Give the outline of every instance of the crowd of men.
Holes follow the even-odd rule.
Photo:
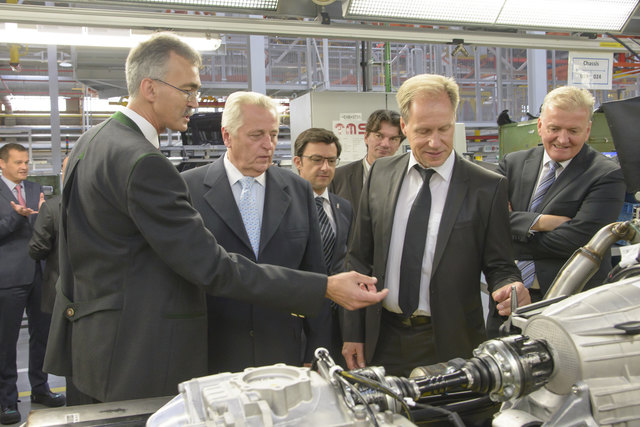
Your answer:
[[[18,423],[15,349],[24,310],[29,317],[31,401],[49,406],[95,403],[175,394],[179,382],[195,377],[281,362],[299,366],[311,364],[314,349],[323,346],[350,369],[372,365],[383,366],[388,374],[408,376],[413,368],[469,355],[478,344],[498,333],[498,327],[510,312],[513,288],[521,306],[541,299],[566,259],[604,225],[616,220],[624,199],[625,188],[620,167],[585,144],[589,136],[594,99],[587,91],[571,87],[556,88],[545,97],[537,127],[543,146],[504,156],[496,173],[467,160],[452,149],[459,98],[458,84],[451,78],[423,73],[406,80],[397,92],[399,111],[375,110],[368,119],[365,133],[366,157],[337,168],[343,146],[332,131],[313,127],[299,134],[293,144],[295,172],[272,165],[279,127],[278,107],[270,97],[252,92],[238,92],[227,97],[221,127],[226,153],[213,163],[181,173],[159,152],[158,135],[166,128],[183,132],[198,101],[200,54],[170,34],[158,34],[132,50],[126,62],[129,106],[81,136],[68,158],[62,195],[44,202],[41,186],[28,180],[28,152],[18,143],[0,147],[0,266],[0,399],[2,424]],[[67,378],[67,396],[50,391],[45,371]],[[480,288],[483,273],[491,295],[488,307],[483,307]],[[597,287],[610,265],[605,263],[588,285]],[[396,155],[405,137],[411,150]],[[46,259],[45,281],[40,262]]]

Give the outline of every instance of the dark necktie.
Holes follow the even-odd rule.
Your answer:
[[[430,178],[435,171],[431,169],[425,169],[416,164],[414,167],[419,171],[423,179],[423,184],[411,208],[407,223],[401,261],[399,289],[399,297],[398,301],[404,317],[410,317],[418,307],[422,264],[424,254],[431,204],[431,195],[429,185]]]
[[[328,272],[329,269],[335,243],[335,234],[332,228],[328,217],[323,207],[323,197],[317,196],[315,200],[319,222],[325,264]]]
[[[550,161],[548,170],[542,178],[535,191],[528,210],[531,212],[535,212],[538,207],[541,203],[546,193],[556,179],[556,169],[561,166],[554,161]],[[521,272],[523,283],[526,288],[530,288],[534,282],[535,274],[535,266],[534,261],[529,260],[527,261],[518,261],[517,265]]]

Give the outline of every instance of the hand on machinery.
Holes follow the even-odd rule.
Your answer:
[[[506,285],[493,292],[491,295],[493,299],[497,304],[498,313],[502,316],[507,316],[511,314],[511,290],[514,285],[516,290],[518,307],[527,305],[531,303],[531,298],[528,290],[522,282],[513,282]]]

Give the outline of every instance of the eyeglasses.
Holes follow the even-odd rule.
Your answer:
[[[399,136],[388,137],[378,132],[373,132],[371,134],[377,142],[384,140],[383,139],[387,138],[393,143],[399,144],[402,140],[402,136],[398,135]]]
[[[160,79],[155,78],[151,80],[153,80],[158,81],[175,89],[187,95],[187,102],[191,102],[196,101],[200,98],[201,92],[197,91],[188,91],[177,87],[165,81]]]
[[[341,160],[337,157],[326,157],[318,155],[305,156],[303,155],[299,157],[308,158],[311,162],[312,164],[317,165],[323,165],[326,160],[330,166],[335,166],[339,164],[339,160]]]

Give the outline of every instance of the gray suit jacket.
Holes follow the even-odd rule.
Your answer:
[[[33,232],[33,225],[38,215],[32,215],[27,218],[15,212],[10,202],[19,203],[12,192],[2,179],[0,181],[0,271],[0,288],[4,289],[32,283],[34,278],[37,262],[29,256],[28,244]],[[23,181],[22,184],[25,191],[27,207],[37,211],[40,195],[42,189],[40,184],[29,181]]]
[[[118,112],[112,118],[86,132],[79,140],[70,155],[63,192],[60,234],[60,273],[44,370],[59,375],[70,376],[79,390],[101,401],[114,401],[176,394],[178,382],[207,374],[206,301],[205,292],[250,302],[258,302],[273,308],[310,314],[317,313],[325,302],[326,276],[270,266],[259,266],[244,257],[227,253],[205,227],[199,213],[192,207],[186,184],[172,164],[146,140],[133,121]]]
[[[200,213],[206,226],[225,250],[240,254],[259,263],[284,266],[291,268],[324,273],[321,240],[313,194],[309,183],[289,170],[272,166],[266,170],[266,184],[259,253],[256,260],[225,170],[223,157],[209,165],[189,170],[182,174],[188,187],[195,207]],[[328,301],[322,315],[324,321],[317,323],[317,319],[302,318],[261,306],[210,295],[207,299],[209,332],[209,373],[236,372],[251,366],[259,366],[278,363],[301,365],[305,362],[311,362],[315,348],[328,345],[330,328],[326,324],[328,316]],[[294,283],[303,289],[304,283]]]
[[[337,168],[336,169],[334,177],[329,187],[329,191],[345,199],[350,202],[354,213],[354,218],[357,216],[358,208],[363,187],[364,167],[362,163],[362,159],[361,159]]]
[[[543,294],[548,290],[559,270],[574,251],[587,243],[600,228],[617,220],[624,202],[625,187],[621,170],[617,164],[585,144],[581,150],[549,189],[536,212],[529,212],[528,207],[536,184],[545,149],[541,146],[535,148],[511,153],[505,156],[500,163],[498,172],[507,177],[509,184],[509,198],[511,205],[510,221],[516,260],[534,260],[537,277]],[[529,230],[532,223],[539,214],[549,214],[565,216],[573,218],[552,232],[536,232],[530,236]],[[599,270],[590,280],[586,287],[592,287],[602,283],[611,268],[611,258],[608,254],[603,260]]]
[[[480,275],[484,272],[490,291],[520,278],[520,273],[513,261],[508,216],[506,179],[456,155],[453,172],[438,233],[430,285],[430,306],[438,359],[434,363],[457,357],[470,357],[473,349],[486,338],[480,291]],[[373,166],[363,192],[346,265],[360,272],[377,276],[379,289],[384,287],[389,245],[397,198],[407,169],[410,153],[378,159]],[[343,328],[344,341],[365,342],[365,356],[368,363],[374,354],[379,334],[382,304],[347,314],[348,321]]]
[[[52,312],[55,299],[55,285],[59,277],[58,236],[61,196],[57,195],[48,199],[41,207],[34,225],[33,235],[29,243],[29,254],[33,259],[45,261],[43,279],[41,309],[48,314]]]

